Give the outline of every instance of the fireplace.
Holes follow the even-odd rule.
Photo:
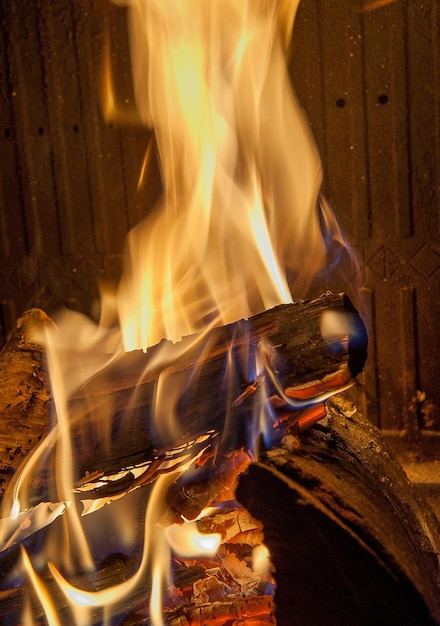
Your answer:
[[[406,464],[438,461],[440,392],[436,380],[440,347],[437,330],[440,255],[438,221],[438,71],[437,10],[434,0],[419,8],[396,2],[317,2],[302,0],[296,21],[291,75],[311,123],[323,159],[325,191],[362,261],[364,293],[370,337],[368,362],[352,395],[362,414],[380,428],[393,449]],[[77,2],[2,4],[1,19],[2,56],[1,95],[4,124],[0,146],[2,155],[0,321],[4,338],[25,309],[36,306],[51,314],[65,306],[98,318],[99,302],[97,284],[115,284],[120,277],[123,242],[127,231],[152,211],[160,191],[160,173],[152,145],[147,172],[139,184],[149,134],[136,117],[131,83],[124,7],[99,2],[85,6]],[[104,99],[105,81],[114,81],[119,100],[113,104]],[[330,276],[324,287],[334,287]]]
[[[436,2],[413,8],[395,0],[369,12],[361,10],[368,2],[315,3],[302,0],[296,22],[291,72],[323,157],[326,192],[364,264],[365,297],[369,307],[372,333],[371,356],[360,394],[362,411],[390,436],[396,446],[411,454],[436,456],[440,398],[436,378],[440,347],[436,330],[439,269],[438,234],[438,136]],[[4,337],[24,309],[38,305],[50,313],[66,305],[91,314],[97,302],[97,281],[114,281],[119,277],[121,252],[126,232],[148,212],[160,192],[159,172],[152,167],[140,190],[136,189],[148,133],[134,123],[123,130],[117,122],[105,123],[101,104],[106,28],[109,34],[121,107],[132,112],[133,99],[129,79],[129,55],[122,8],[98,2],[84,10],[79,2],[37,6],[29,2],[13,8],[5,2],[2,11],[2,128],[1,325]]]

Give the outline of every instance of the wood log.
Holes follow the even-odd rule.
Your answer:
[[[255,517],[264,523],[265,536],[276,567],[278,589],[276,599],[280,624],[299,623],[305,626],[324,622],[329,625],[385,623],[390,625],[433,624],[440,622],[440,592],[437,554],[440,546],[438,525],[425,503],[419,500],[375,428],[341,400],[330,402],[328,420],[303,434],[301,440],[287,437],[285,447],[266,452],[240,481],[238,496]],[[152,368],[141,378],[135,401],[131,394],[139,373],[158,348],[149,352],[130,355],[94,380],[71,401],[74,420],[72,431],[76,440],[77,458],[88,465],[92,453],[104,452],[103,461],[94,459],[97,467],[122,469],[151,453],[157,456],[158,447],[165,442],[145,427],[154,398],[154,386],[163,371]],[[310,322],[307,303],[298,303],[301,311],[290,330],[283,328],[284,342],[279,342],[279,311],[275,313],[276,322],[268,322],[264,313],[263,333],[248,328],[235,346],[239,355],[247,344],[255,351],[262,338],[271,344],[282,389],[323,390],[323,377],[346,365],[351,376],[358,371],[366,352],[365,340],[337,353],[328,353],[331,345],[321,337],[319,320],[321,312],[328,306],[341,311],[341,297],[331,296],[332,304],[319,302]],[[182,372],[193,374],[196,363],[206,365],[201,381],[207,385],[200,398],[193,388],[188,393],[200,410],[212,407],[218,419],[224,415],[224,406],[218,407],[218,393],[211,402],[206,398],[221,386],[213,384],[230,352],[229,340],[213,341],[202,354],[186,350],[183,365],[170,359],[165,374],[171,377]],[[256,393],[245,393],[254,382],[244,366],[229,397],[235,416],[246,417]],[[189,405],[184,402],[178,407],[182,422],[179,430],[185,433],[195,426],[192,439],[212,424],[191,413]],[[122,451],[114,446],[106,449],[98,435],[102,420],[113,428],[119,425],[118,443]],[[133,485],[134,473],[112,488],[117,491]],[[2,596],[2,606],[14,606],[14,590]],[[80,444],[85,434],[93,434],[92,441],[86,442],[84,455]],[[133,408],[136,419],[120,426],[121,417],[133,416]],[[317,367],[327,354],[330,366]],[[286,342],[292,335],[298,343],[289,347]],[[236,440],[229,440],[224,448],[227,453]],[[356,349],[363,357],[352,360]],[[307,359],[316,350],[320,357]],[[109,411],[104,420],[100,419],[102,411]],[[28,415],[32,415],[34,403],[32,399]],[[302,322],[308,329],[300,332]],[[287,359],[292,350],[293,363]],[[123,436],[132,432],[127,441]],[[127,398],[129,411],[125,412]]]
[[[225,602],[215,602],[205,605],[184,607],[175,611],[165,616],[167,626],[204,626],[207,624],[218,626],[226,626],[229,624],[256,626],[264,624],[268,626],[276,624],[273,618],[273,600],[272,596],[254,596],[245,598],[238,598]],[[139,626],[143,622],[133,621],[128,623]],[[150,620],[143,623],[150,625]]]
[[[78,463],[83,462],[84,485],[113,469],[117,472],[144,460],[170,461],[169,449],[161,453],[157,446],[175,445],[176,432],[168,434],[169,438],[158,437],[149,425],[158,379],[166,378],[171,389],[182,375],[190,384],[182,387],[177,413],[180,422],[177,437],[178,446],[203,447],[207,432],[217,433],[218,421],[223,428],[227,412],[231,421],[228,437],[222,437],[223,453],[234,455],[245,430],[243,423],[254,409],[255,391],[263,381],[255,381],[256,371],[255,363],[261,343],[277,380],[268,379],[269,388],[265,396],[290,392],[290,401],[295,405],[297,391],[300,398],[335,392],[335,388],[350,381],[360,370],[366,357],[366,335],[361,321],[346,297],[327,294],[318,300],[279,307],[254,318],[211,331],[202,344],[195,345],[193,338],[187,338],[175,347],[167,341],[149,351],[126,355],[78,392],[70,404],[72,416],[71,430]],[[321,334],[321,319],[323,311],[336,311],[350,318],[351,333],[342,333],[330,338]],[[96,491],[95,497],[124,492],[135,486],[137,478],[131,470],[114,483]],[[169,353],[166,367],[153,365],[164,344]],[[219,381],[224,381],[225,363],[233,363],[236,376],[228,378],[226,390]],[[46,410],[44,424],[48,423],[49,393],[44,398]],[[45,477],[44,489],[49,493],[51,476],[49,471]],[[123,422],[115,438],[115,428],[123,417]],[[111,433],[109,450],[103,443]],[[148,480],[153,479],[155,474],[147,468]],[[221,404],[217,398],[226,392],[225,401]],[[105,435],[100,432],[104,421]]]
[[[168,624],[186,624],[210,614],[212,618],[208,623],[223,624],[228,623],[232,617],[263,616],[269,620],[268,607],[273,607],[272,597],[260,595],[270,590],[268,574],[253,573],[254,579],[250,581],[248,564],[253,546],[261,544],[262,538],[261,525],[242,509],[236,506],[221,513],[202,520],[198,523],[199,529],[206,533],[217,532],[222,535],[222,544],[217,556],[197,559],[178,557],[171,562],[173,586],[176,591],[164,599],[164,621]],[[34,624],[44,624],[44,608],[26,574],[19,587],[10,583],[18,583],[17,574],[19,562],[22,557],[20,547],[15,546],[10,550],[8,568],[0,556],[0,599],[0,624],[20,624],[24,606],[29,605]],[[92,592],[110,588],[130,579],[138,570],[145,532],[145,518],[140,511],[135,523],[136,533],[135,547],[130,549],[131,556],[120,553],[114,553],[97,563],[96,572],[71,572],[66,576],[69,582],[80,590]],[[149,624],[149,602],[151,590],[151,572],[147,570],[141,577],[138,584],[116,603],[111,606],[111,623],[138,624]],[[60,623],[73,623],[72,612],[67,599],[46,567],[40,567],[38,575],[55,609]],[[129,508],[136,502],[140,510],[145,511],[145,504],[148,497],[146,490],[127,496],[125,507]],[[101,624],[103,619],[103,607],[91,606],[87,618],[87,624]],[[29,554],[40,551],[42,538],[35,535],[25,545]],[[97,524],[105,528],[104,511],[97,513]],[[62,520],[58,519],[53,523],[58,526],[54,533],[61,531]],[[205,590],[215,604],[210,610]],[[106,544],[99,552],[105,553],[111,544]],[[9,580],[10,589],[1,583]],[[231,564],[236,570],[231,573]],[[217,582],[217,589],[211,582]]]
[[[265,542],[269,547],[276,570],[277,590],[275,601],[278,622],[286,626],[297,624],[308,626],[324,623],[329,626],[384,624],[391,626],[433,625],[439,622],[440,606],[438,556],[440,531],[437,522],[424,501],[420,499],[388,449],[380,433],[350,405],[339,397],[329,401],[327,419],[301,435],[301,439],[288,436],[281,447],[265,452],[240,480],[237,496],[264,526]],[[126,624],[149,624],[144,612],[134,611]],[[188,610],[167,617],[180,619],[179,625],[192,617],[192,606]]]
[[[89,498],[106,497],[126,491],[142,483],[151,481],[165,467],[179,462],[185,452],[195,455],[208,448],[226,454],[248,445],[248,426],[252,414],[262,397],[259,392],[264,387],[265,397],[287,394],[289,403],[295,405],[308,401],[308,396],[333,393],[350,382],[362,369],[367,353],[367,338],[361,319],[345,295],[328,293],[312,301],[280,306],[249,319],[211,330],[202,337],[187,337],[177,344],[165,341],[145,351],[126,353],[78,390],[70,401],[71,429],[78,485],[83,490],[87,486]],[[40,437],[43,421],[45,429],[49,420],[47,392],[45,387],[44,405],[34,414],[32,403],[27,412],[26,421],[28,440]],[[343,329],[330,336],[321,332],[322,314],[331,312],[341,317]],[[4,415],[12,432],[21,415]],[[53,475],[49,462],[44,488],[50,492]]]
[[[98,591],[123,583],[135,573],[138,566],[137,559],[121,554],[113,554],[106,558],[99,566],[96,572],[87,574],[79,574],[69,577],[69,582],[80,589],[91,592]],[[42,625],[46,623],[44,609],[35,592],[30,584],[0,591],[0,624],[20,624],[25,603],[29,603],[34,622]],[[112,618],[122,620],[125,615],[142,611],[143,615],[147,612],[151,587],[150,581],[146,581],[139,585],[119,603],[113,606]],[[48,594],[57,610],[60,623],[72,623],[71,608],[67,599],[53,578],[45,575],[42,580]],[[205,575],[205,569],[197,564],[184,569],[175,569],[174,576],[176,586],[191,585]],[[90,624],[102,624],[103,616],[103,607],[91,607],[88,620]]]
[[[312,301],[279,306],[254,317],[210,331],[200,342],[189,336],[177,344],[163,342],[145,352],[139,351],[126,354],[81,389],[71,401],[72,431],[81,483],[91,483],[88,477],[96,476],[96,482],[103,483],[103,476],[117,475],[122,483],[101,486],[89,495],[96,497],[105,496],[109,489],[124,490],[131,482],[140,481],[133,475],[120,475],[121,468],[134,468],[149,459],[154,461],[159,470],[164,460],[169,466],[173,450],[186,445],[184,452],[195,445],[202,449],[205,445],[203,439],[210,433],[209,447],[219,453],[229,453],[249,445],[249,424],[256,407],[270,397],[287,398],[294,406],[317,400],[313,396],[330,395],[351,382],[362,369],[367,355],[367,341],[365,329],[359,316],[346,296],[328,293]],[[324,312],[332,312],[344,319],[345,329],[331,337],[322,334],[321,321]],[[143,480],[150,480],[156,476],[150,465]],[[103,432],[113,434],[103,438]],[[263,396],[257,391],[264,387]]]
[[[300,441],[288,437],[284,446],[267,451],[240,479],[236,497],[264,526],[265,542],[270,551],[276,571],[277,590],[275,599],[279,624],[313,626],[324,623],[328,626],[386,624],[390,626],[431,625],[440,623],[439,524],[426,503],[420,499],[385,443],[379,431],[344,400],[337,398],[328,402],[328,418],[303,434]]]
[[[0,354],[0,417],[1,421],[0,436],[0,496],[3,494],[12,476],[21,462],[47,433],[49,429],[49,403],[50,399],[49,384],[45,369],[44,351],[41,346],[34,341],[33,334],[44,326],[52,326],[53,322],[45,313],[38,309],[30,309],[17,321],[16,328],[9,334]]]

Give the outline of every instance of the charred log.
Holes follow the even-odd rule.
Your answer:
[[[362,321],[345,295],[326,294],[316,300],[279,306],[254,317],[210,331],[200,342],[189,336],[177,345],[164,342],[144,352],[140,351],[126,354],[82,389],[71,402],[72,428],[82,480],[93,473],[107,476],[154,458],[154,467],[149,466],[142,477],[126,475],[123,480],[135,483],[151,481],[160,469],[179,459],[172,454],[180,445],[185,453],[189,450],[227,454],[247,447],[249,425],[256,408],[271,398],[275,407],[292,406],[300,408],[351,384],[353,379],[362,369],[367,353],[367,339]],[[335,331],[334,337],[322,333],[322,315],[331,311],[344,320],[344,331]],[[113,433],[112,441],[104,442],[99,433],[103,430]],[[161,404],[165,398],[169,414],[164,416]],[[95,497],[105,494],[105,488],[95,491]]]
[[[124,354],[77,392],[70,402],[71,430],[79,490],[87,486],[89,498],[108,497],[152,481],[157,474],[201,454],[230,454],[248,446],[248,427],[255,407],[272,399],[271,411],[290,410],[329,395],[350,384],[363,367],[367,351],[367,339],[362,321],[346,296],[327,293],[312,301],[279,306],[254,317],[212,330],[203,337],[188,337],[176,344],[165,341],[147,350]],[[45,386],[44,402],[34,411],[35,402],[29,404],[26,416],[26,442],[40,437],[49,422],[48,394]],[[4,411],[2,416],[9,429],[3,433],[5,447],[17,450],[24,440],[17,441],[15,423],[23,423],[23,415]],[[322,332],[323,313],[334,313],[343,320],[342,327],[332,335]],[[33,381],[34,366],[30,362],[27,376]],[[10,385],[1,384],[2,392],[6,398]],[[164,398],[167,414],[163,421],[163,402]],[[42,364],[42,353],[39,347],[38,356]],[[51,470],[46,479],[50,484]]]
[[[198,522],[199,531],[207,533],[216,532],[220,534],[222,543],[216,556],[197,559],[176,558],[171,562],[173,587],[164,598],[164,623],[179,625],[202,623],[217,624],[229,624],[231,619],[259,619],[273,625],[273,580],[270,573],[254,572],[249,566],[253,548],[263,542],[262,525],[237,504]],[[94,593],[122,584],[138,573],[145,520],[140,514],[135,553],[137,557],[115,552],[97,564],[96,572],[70,572],[65,575],[70,584],[82,591]],[[26,584],[26,574],[21,585],[17,586],[16,574],[22,554],[20,547],[14,546],[9,552],[9,564],[5,562],[4,555],[0,555],[0,581],[16,580],[13,588],[4,588],[0,593],[0,623],[21,624],[23,608],[26,604],[30,607],[35,624],[45,623],[45,613],[42,601],[30,584]],[[149,624],[149,605],[151,590],[151,572],[146,571],[124,596],[111,605],[112,622],[128,624]],[[58,619],[63,623],[73,623],[72,606],[47,568],[42,568],[39,574],[40,582],[56,608]],[[88,612],[88,624],[102,624],[104,607],[91,606]],[[41,539],[35,535],[24,543],[29,554],[38,549]],[[53,523],[60,525],[63,521],[59,519]]]
[[[45,361],[43,349],[36,341],[34,336],[42,327],[54,325],[47,315],[38,309],[30,309],[17,322],[16,327],[9,335],[0,353],[0,415],[1,419],[0,438],[0,496],[4,493],[10,479],[21,462],[47,433],[49,429],[49,405],[50,397],[49,384],[45,369]]]
[[[114,554],[104,560],[95,573],[74,575],[69,577],[69,582],[80,589],[93,593],[122,583],[135,573],[137,565],[136,559],[122,554]],[[34,591],[28,584],[0,592],[0,623],[11,624],[21,624],[23,607],[27,601],[30,605],[33,617],[37,624],[45,624],[45,610]],[[150,581],[146,581],[137,587],[118,604],[113,607],[113,617],[121,619],[128,614],[134,614],[139,610],[145,615],[151,590]],[[68,600],[52,577],[44,576],[42,581],[57,610],[59,617],[63,619],[63,623],[72,623],[71,607]],[[176,586],[184,586],[191,585],[205,575],[203,567],[195,565],[187,568],[176,569],[174,573]],[[89,624],[101,624],[103,617],[103,608],[90,608]]]
[[[318,623],[341,626],[354,624],[431,625],[440,622],[440,594],[438,561],[439,525],[426,503],[419,499],[400,466],[393,458],[377,429],[361,417],[354,408],[338,399],[329,403],[329,419],[304,433],[300,442],[286,440],[284,446],[269,451],[241,477],[236,497],[264,524],[265,539],[276,569],[277,591],[275,600],[280,623],[314,626]]]

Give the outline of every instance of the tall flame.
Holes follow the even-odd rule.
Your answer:
[[[144,348],[166,337],[175,340],[205,327],[207,323],[219,325],[240,319],[304,295],[306,288],[326,258],[318,202],[322,174],[319,156],[306,119],[290,85],[286,61],[286,45],[299,1],[277,0],[131,0],[130,23],[133,76],[137,105],[141,120],[154,128],[163,179],[163,196],[152,215],[129,233],[126,270],[119,289],[118,302],[126,349]]]

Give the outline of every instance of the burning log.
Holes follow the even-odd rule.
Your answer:
[[[269,404],[275,418],[278,410],[297,409],[318,402],[351,385],[355,376],[362,370],[366,357],[366,334],[362,321],[346,296],[328,293],[312,301],[279,306],[254,317],[210,331],[200,342],[189,336],[177,344],[164,342],[148,350],[128,353],[86,385],[71,401],[72,433],[76,442],[81,489],[87,484],[88,497],[104,497],[150,481],[161,471],[168,471],[190,455],[231,454],[249,446],[249,428],[255,411]],[[97,426],[119,434],[113,442],[106,442],[99,438]],[[161,422],[171,419],[169,415],[158,415],[158,394],[172,416],[168,430]],[[336,328],[327,328],[323,322],[326,314],[339,320]],[[163,364],[163,353],[168,360]]]
[[[203,453],[206,458],[215,453],[230,456],[248,445],[248,430],[252,415],[258,407],[269,404],[275,418],[285,419],[285,412],[295,415],[295,409],[317,402],[350,385],[363,366],[366,356],[366,335],[362,321],[346,296],[328,293],[312,301],[279,306],[254,317],[212,330],[202,338],[188,337],[176,344],[164,341],[145,352],[137,351],[125,354],[81,388],[70,401],[71,429],[79,491],[89,499],[111,497],[153,480],[159,473],[189,462]],[[26,416],[26,441],[40,437],[49,422],[47,391],[42,404],[30,403]],[[3,412],[3,418],[8,420],[8,429],[3,433],[4,445],[14,449],[23,444],[23,438],[18,442],[15,436],[16,424],[23,423],[23,415]],[[158,392],[172,415],[172,427],[163,429],[157,414]],[[322,323],[326,315],[339,319],[334,329]],[[29,360],[27,377],[34,382],[35,365]],[[303,419],[299,409],[293,421]],[[16,353],[4,348],[13,360]],[[174,395],[171,405],[167,398]],[[46,479],[50,484],[50,471]]]
[[[258,597],[239,598],[226,602],[216,602],[201,606],[196,606],[184,607],[176,610],[174,614],[168,614],[166,621],[167,626],[203,626],[209,623],[213,625],[220,626],[228,624],[255,626],[270,625],[275,624],[272,614],[273,614],[274,604],[272,596],[262,596]]]
[[[313,301],[282,306],[245,321],[211,331],[200,344],[190,336],[177,345],[166,341],[148,351],[126,354],[77,392],[70,402],[71,430],[76,466],[80,468],[77,488],[83,500],[111,498],[150,482],[160,473],[198,458],[197,468],[202,473],[189,474],[190,483],[182,478],[173,485],[168,497],[172,517],[177,521],[181,515],[194,518],[207,503],[228,493],[232,499],[237,475],[247,467],[251,459],[248,449],[247,428],[256,409],[268,405],[275,421],[286,422],[286,413],[299,414],[291,420],[296,425],[302,418],[305,405],[322,401],[341,387],[348,386],[362,367],[366,356],[366,335],[361,320],[345,296],[327,294]],[[157,433],[152,425],[158,385],[165,382],[168,389],[179,389],[178,400],[175,406],[178,429],[172,433]],[[270,618],[255,610],[251,614],[246,607],[251,601],[236,599],[218,618],[236,617],[236,621],[251,619],[271,623]],[[344,321],[335,331],[323,330],[324,313],[341,316]],[[44,474],[44,489],[51,493],[51,468]],[[118,427],[119,432],[115,440],[103,441],[101,429],[114,434]],[[246,539],[261,539],[261,529],[250,529]],[[205,609],[198,607],[190,619],[203,618]],[[164,347],[168,355],[164,366],[162,358]],[[49,423],[48,396],[46,402],[46,418]],[[225,377],[225,366],[232,368]],[[32,431],[31,411],[28,427]],[[31,533],[39,529],[32,524]],[[23,524],[25,538],[28,525]],[[87,589],[91,583],[82,581]]]
[[[237,476],[246,470],[252,460],[248,454],[242,450],[232,452],[227,455],[219,455],[201,468],[196,467],[182,475],[178,480],[174,482],[168,490],[167,497],[168,509],[166,523],[178,523],[182,518],[193,519],[197,517],[202,510],[215,501],[225,501],[234,499]]]
[[[177,345],[178,360],[169,359],[166,369],[150,366],[159,347],[125,356],[78,392],[71,402],[73,434],[82,474],[77,488],[86,487],[80,497],[101,498],[125,492],[180,463],[187,450],[199,457],[198,466],[173,484],[167,497],[176,518],[183,513],[195,514],[203,505],[233,488],[236,477],[251,460],[235,430],[254,411],[260,387],[267,383],[265,398],[279,421],[292,428],[320,416],[303,412],[301,401],[314,401],[313,410],[322,406],[322,399],[351,381],[362,366],[366,351],[364,328],[360,324],[360,341],[351,333],[348,343],[339,330],[336,339],[322,332],[322,313],[327,310],[349,312],[351,322],[358,320],[344,297],[328,294],[315,301],[278,308],[245,322],[215,330],[201,352],[191,342],[183,354]],[[277,569],[277,606],[281,621],[295,606],[295,618],[305,625],[318,623],[324,613],[332,624],[371,623],[386,618],[390,624],[432,624],[440,615],[437,551],[440,544],[437,523],[416,497],[376,430],[340,401],[329,406],[327,421],[302,435],[300,443],[294,435],[287,435],[283,446],[265,452],[240,480],[238,496],[255,517],[264,523],[265,538]],[[273,599],[265,595],[182,607],[167,611],[166,618],[168,624],[227,623],[272,624]],[[146,428],[146,417],[153,413],[156,386],[163,377],[175,381],[183,372],[185,379],[198,385],[185,387],[182,404],[178,404],[179,433],[183,433],[172,448],[153,431]],[[115,561],[103,573],[71,579],[81,588],[93,590],[120,582],[133,570],[133,563]],[[132,613],[126,624],[148,624],[145,611],[147,588],[128,598],[120,614]],[[117,441],[107,449],[99,437],[100,409],[111,409],[104,421],[113,426],[120,424],[120,410],[128,405]],[[49,394],[38,396],[45,409],[29,398],[26,429],[41,428],[41,414],[47,427]],[[10,341],[1,354],[20,361],[23,355],[12,346],[29,346],[30,371],[34,371],[36,353],[43,373],[43,356],[32,343],[18,339]],[[2,592],[0,615],[14,615],[27,592],[22,588]],[[266,381],[250,377],[246,367],[264,344],[270,367],[264,370]],[[238,368],[233,387],[222,388],[222,369],[231,353]],[[218,395],[226,391],[228,419],[233,420],[234,434],[220,434],[217,422],[225,423],[225,404],[218,403]],[[261,528],[249,522],[247,541],[259,540]],[[67,605],[51,580],[47,583],[62,608]],[[36,600],[31,598],[34,616],[42,615]],[[36,319],[46,323],[48,319],[38,313]],[[117,471],[113,483],[108,470]],[[32,419],[38,405],[40,418]],[[40,383],[45,378],[29,375]],[[135,399],[131,393],[138,382]]]
[[[49,429],[49,403],[50,397],[49,384],[46,373],[43,347],[35,342],[32,335],[43,327],[54,326],[48,315],[37,309],[31,309],[18,320],[15,328],[9,335],[0,353],[0,414],[1,418],[0,441],[0,496],[4,493],[10,479],[21,462],[47,433]]]
[[[228,624],[232,618],[237,621],[248,618],[266,620],[261,623],[273,624],[273,599],[270,592],[273,587],[273,581],[270,572],[253,571],[249,566],[253,547],[261,545],[263,539],[261,524],[236,504],[218,515],[214,513],[198,522],[198,527],[206,533],[217,532],[222,536],[222,544],[216,557],[196,559],[179,558],[173,561],[173,587],[163,615],[165,624],[192,624],[199,623]],[[116,552],[100,562],[96,572],[72,573],[67,577],[69,583],[83,592],[99,592],[124,583],[134,575],[139,567],[139,559]],[[29,605],[36,624],[44,619],[45,611],[43,596],[26,585],[0,591],[0,623],[21,623],[24,605]],[[151,581],[148,574],[139,580],[139,584],[135,586],[112,606],[112,619],[123,620],[123,624],[149,624],[149,600],[151,592]],[[71,605],[52,576],[45,570],[40,575],[40,580],[57,611],[61,623],[73,623]],[[8,566],[0,561],[3,581],[17,568],[18,561],[26,555],[15,545],[10,552]],[[91,606],[88,615],[88,624],[102,624],[102,607]]]
[[[71,583],[79,588],[92,592],[102,590],[124,582],[135,572],[137,563],[135,558],[126,556],[122,554],[115,554],[107,558],[93,574],[78,574],[70,578]],[[21,624],[23,606],[25,602],[29,602],[35,620],[43,620],[45,614],[43,606],[32,590],[25,586],[21,586],[16,588],[0,591],[0,623]],[[139,585],[114,611],[114,615],[124,616],[128,613],[134,614],[142,608],[145,614],[145,608],[148,604],[148,598],[151,591],[151,585],[147,580],[144,585]],[[47,577],[44,582],[49,595],[53,600],[64,623],[71,623],[70,603],[52,578]],[[200,566],[196,565],[185,569],[175,571],[175,582],[177,586],[191,585],[204,576],[204,569]],[[102,608],[93,608],[90,613],[89,624],[102,624]]]
[[[305,432],[300,442],[285,440],[284,445],[266,452],[240,479],[237,495],[240,502],[256,517],[263,522],[265,537],[276,570],[277,590],[275,600],[280,623],[287,623],[284,618],[294,610],[295,623],[310,626],[323,622],[340,626],[358,624],[432,625],[440,623],[440,582],[438,564],[440,526],[426,503],[420,500],[399,464],[393,458],[378,430],[359,415],[354,407],[339,398],[328,402],[328,420]]]
[[[263,527],[261,523],[250,515],[249,512],[240,508],[226,513],[218,512],[212,516],[206,516],[199,520],[197,524],[200,531],[205,534],[217,532],[221,534],[222,542],[231,543],[245,543],[250,546],[255,546],[263,543]]]

